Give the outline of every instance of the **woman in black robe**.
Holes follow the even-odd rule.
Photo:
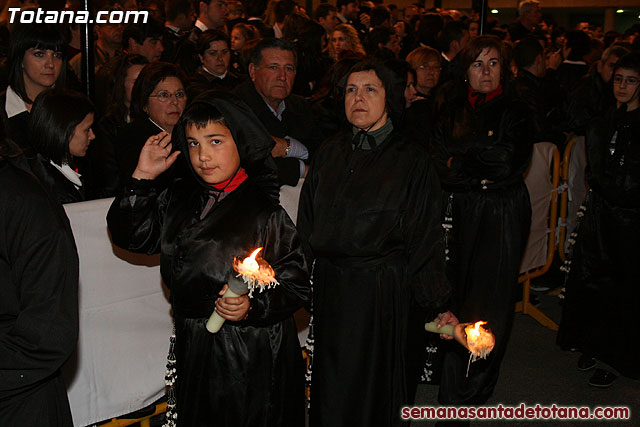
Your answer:
[[[432,152],[445,194],[447,232],[446,238],[449,261],[446,270],[453,287],[453,310],[462,322],[486,321],[495,336],[495,348],[487,359],[473,362],[466,377],[469,354],[464,348],[455,345],[445,354],[440,385],[439,400],[441,404],[483,404],[491,395],[498,379],[500,364],[505,352],[513,320],[520,262],[528,236],[531,213],[529,196],[522,177],[529,164],[532,149],[531,132],[526,108],[511,97],[506,86],[508,64],[502,51],[502,42],[496,36],[482,36],[473,40],[462,54],[461,63],[468,84],[460,83],[460,91],[446,104],[432,141]]]
[[[637,267],[640,262],[640,227],[640,78],[640,55],[635,53],[624,56],[617,62],[613,77],[613,92],[617,101],[617,108],[589,124],[586,136],[588,163],[587,175],[590,188],[585,204],[586,210],[579,226],[568,277],[562,320],[558,335],[558,344],[565,349],[578,349],[584,353],[577,366],[582,370],[593,369],[599,360],[610,366],[607,370],[603,365],[595,371],[589,382],[592,386],[607,387],[618,377],[610,369],[630,378],[640,379],[640,367],[637,354],[637,343],[640,339],[637,318],[640,307],[640,289],[637,278]]]
[[[173,133],[173,141],[182,154],[170,154],[171,146],[164,133],[151,137],[141,152],[140,160],[122,195],[116,198],[107,216],[108,225],[115,244],[134,252],[161,253],[161,271],[164,282],[170,290],[175,324],[176,390],[179,425],[236,426],[304,426],[304,368],[294,320],[292,314],[311,298],[307,269],[294,225],[272,195],[278,191],[275,168],[270,155],[274,142],[248,107],[234,96],[219,92],[208,92],[188,106]],[[219,298],[224,293],[234,257],[246,257],[257,247],[264,247],[261,255],[273,268],[278,285],[261,293],[255,292],[253,297]],[[176,179],[168,189],[159,192],[154,179],[179,157],[184,158],[190,171],[186,177]],[[204,326],[215,309],[226,321],[219,332],[212,334]],[[236,156],[210,155],[212,150],[231,146]],[[148,169],[149,158],[161,166]]]
[[[304,243],[308,262],[314,262],[313,336],[314,340],[310,419],[314,427],[366,426],[401,425],[400,407],[412,403],[421,363],[409,361],[417,341],[410,338],[423,331],[426,316],[431,320],[445,304],[449,290],[444,274],[444,253],[440,215],[440,190],[435,172],[422,146],[404,138],[399,131],[404,102],[404,84],[406,77],[400,78],[385,66],[374,62],[362,62],[354,66],[346,75],[345,114],[353,129],[327,140],[314,158],[301,193],[297,226]],[[456,321],[447,313],[441,323]]]

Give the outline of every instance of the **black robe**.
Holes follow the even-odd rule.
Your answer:
[[[51,197],[31,174],[0,158],[0,426],[73,426],[64,383],[58,371],[76,347],[78,331],[78,257],[69,222],[60,204]]]
[[[528,236],[531,218],[531,210],[528,192],[523,181],[523,175],[529,164],[532,148],[532,131],[527,108],[504,93],[473,110],[464,92],[452,99],[444,111],[432,142],[432,151],[445,194],[445,203],[449,205],[452,228],[447,239],[449,252],[448,275],[453,287],[453,311],[462,323],[485,320],[495,336],[496,344],[488,359],[474,362],[466,378],[468,351],[454,342],[445,355],[440,385],[439,402],[445,404],[483,404],[492,393],[498,378],[500,364],[505,351],[513,320],[519,266]],[[483,187],[481,181],[486,179],[494,182]],[[446,165],[451,158],[451,166]]]
[[[295,226],[271,193],[275,183],[275,168],[269,155],[274,143],[245,104],[225,92],[209,92],[194,101],[211,105],[223,114],[235,141],[242,164],[249,176],[237,189],[223,194],[216,193],[196,175],[188,159],[188,147],[184,129],[180,123],[172,130],[176,148],[186,162],[189,174],[174,181],[171,187],[159,193],[153,181],[138,181],[131,179],[123,194],[115,199],[106,218],[115,244],[134,252],[161,253],[161,275],[170,292],[176,330],[177,392],[178,423],[188,426],[304,426],[304,369],[293,313],[310,300],[310,283],[306,264]],[[246,257],[257,247],[263,247],[261,255],[273,268],[279,285],[260,293],[255,293],[246,319],[238,322],[226,321],[219,332],[211,335],[204,326],[213,312],[219,292],[228,280],[234,257]],[[215,200],[212,208],[205,212],[205,206]]]
[[[640,367],[637,354],[637,343],[640,339],[637,318],[640,307],[640,290],[637,277],[637,267],[640,262],[640,159],[640,109],[627,113],[609,114],[593,121],[587,130],[586,141],[588,160],[588,179],[591,190],[586,202],[586,211],[578,229],[567,285],[562,320],[558,335],[558,344],[565,349],[575,348],[607,363],[623,375],[640,380]],[[615,143],[610,142],[617,131]]]
[[[444,257],[440,216],[440,190],[435,172],[423,147],[394,133],[372,150],[352,149],[350,131],[326,141],[316,154],[303,187],[300,200],[297,225],[308,257],[315,262],[313,273],[314,288],[313,315],[314,348],[311,393],[311,423],[315,427],[400,425],[400,406],[411,404],[419,374],[409,359],[420,346],[412,337],[424,332],[424,320],[427,314],[433,316],[444,306],[450,288],[444,277]],[[423,316],[411,316],[420,311]]]
[[[133,179],[127,192],[114,201],[107,218],[109,227],[115,244],[135,252],[161,253],[161,271],[163,280],[170,290],[176,328],[177,390],[178,421],[183,425],[290,426],[304,425],[303,365],[294,321],[292,315],[310,297],[308,275],[294,225],[284,210],[249,179],[223,199],[201,220],[200,215],[207,200],[207,192],[198,185],[182,179],[159,195],[149,182],[136,183]],[[275,288],[254,295],[247,319],[239,322],[226,321],[219,333],[211,334],[205,328],[205,323],[213,311],[218,294],[228,279],[233,258],[248,256],[252,250],[264,246],[261,256],[270,263],[280,284]],[[135,205],[131,205],[130,199],[135,193]]]

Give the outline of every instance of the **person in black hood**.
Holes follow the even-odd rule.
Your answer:
[[[274,196],[278,190],[275,166],[270,156],[274,142],[248,107],[233,95],[208,91],[190,104],[174,129],[172,142],[168,142],[164,133],[150,137],[142,150],[138,164],[122,195],[116,198],[107,216],[108,226],[115,244],[135,252],[161,253],[161,271],[164,282],[170,290],[175,323],[176,397],[180,425],[241,425],[264,426],[304,425],[304,368],[292,313],[310,300],[309,276],[295,227]],[[257,247],[263,247],[261,255],[273,268],[278,286],[252,296],[224,297],[234,257],[245,258]],[[179,157],[191,172],[180,174],[169,188],[159,193],[153,180],[172,165]],[[226,320],[219,332],[212,334],[204,326],[214,310]],[[178,148],[171,155],[172,146]]]
[[[365,61],[354,65],[345,76],[344,116],[352,128],[327,140],[320,148],[312,163],[301,192],[297,224],[309,264],[314,263],[313,337],[314,343],[310,422],[314,427],[367,426],[395,426],[404,425],[399,415],[401,407],[413,401],[422,364],[420,358],[425,319],[431,320],[444,311],[450,291],[444,272],[444,254],[440,206],[441,192],[436,173],[424,147],[405,137],[401,132],[406,76],[396,75],[387,65],[377,62]],[[442,324],[456,320],[450,313],[439,318]]]

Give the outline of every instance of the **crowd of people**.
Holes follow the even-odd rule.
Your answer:
[[[618,375],[640,378],[631,347],[639,337],[632,318],[640,308],[640,293],[632,281],[640,237],[640,25],[622,34],[583,22],[574,29],[560,29],[535,0],[521,0],[516,22],[504,27],[487,21],[480,36],[477,14],[353,0],[322,3],[312,12],[292,0],[120,1],[95,5],[96,10],[147,10],[151,19],[142,24],[96,24],[91,76],[96,88],[89,96],[79,91],[85,78],[78,25],[10,23],[0,14],[1,57],[0,134],[0,222],[0,296],[0,356],[0,379],[0,425],[70,425],[68,402],[58,371],[73,349],[77,328],[77,254],[62,204],[115,196],[107,217],[113,243],[130,251],[161,254],[161,275],[170,292],[175,324],[176,404],[180,425],[304,426],[304,369],[292,314],[303,306],[312,312],[311,424],[315,426],[400,425],[400,406],[411,405],[425,360],[425,321],[436,319],[438,326],[486,320],[497,340],[492,355],[467,367],[467,350],[447,340],[442,346],[439,404],[483,405],[494,391],[512,326],[518,274],[531,223],[531,206],[524,178],[535,142],[553,142],[562,151],[572,137],[585,135],[589,192],[573,249],[558,345],[583,352],[578,369],[595,369],[590,385],[609,387]],[[280,285],[255,296],[224,297],[232,260],[260,246]],[[296,226],[277,201],[280,185],[296,186],[303,179]],[[208,333],[204,323],[214,310],[227,320],[218,334]],[[37,2],[18,0],[6,6],[37,7]],[[616,334],[606,321],[622,318]],[[80,3],[69,0],[65,7],[78,11]]]

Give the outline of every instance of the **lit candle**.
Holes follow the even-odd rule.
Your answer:
[[[471,352],[474,361],[478,358],[486,358],[489,353],[493,350],[495,343],[495,337],[490,331],[480,326],[488,322],[483,321],[453,325],[447,324],[438,329],[436,320],[425,324],[425,330],[430,332],[449,335],[454,337],[457,341]]]
[[[253,292],[256,288],[261,292],[266,288],[274,287],[278,284],[272,267],[263,258],[257,258],[257,254],[264,248],[260,247],[253,251],[251,255],[243,260],[236,257],[232,264],[233,269],[237,274],[231,273],[228,282],[229,286],[222,297],[238,297],[248,293],[250,298],[253,296]],[[207,322],[206,327],[209,332],[216,333],[222,326],[225,320],[223,317],[214,310]]]

